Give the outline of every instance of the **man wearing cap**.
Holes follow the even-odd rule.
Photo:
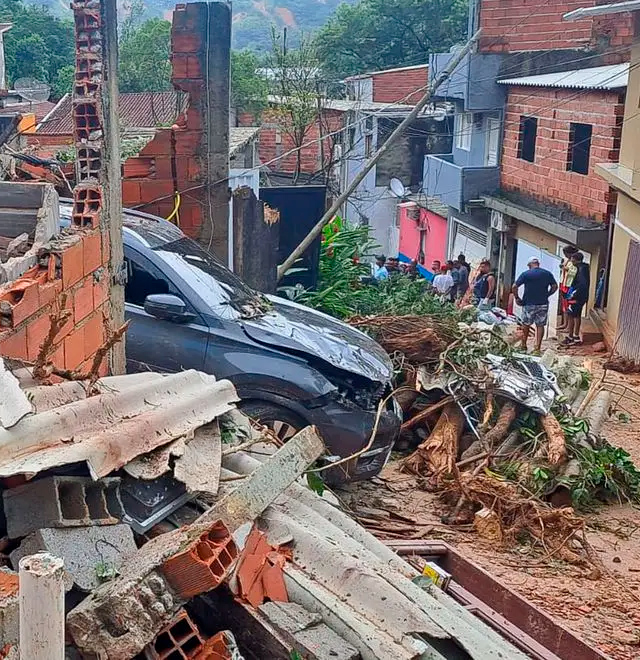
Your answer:
[[[517,303],[523,307],[523,314],[522,318],[523,324],[522,349],[526,352],[528,339],[531,327],[535,325],[535,353],[539,354],[544,334],[544,329],[548,322],[549,304],[548,300],[558,288],[557,282],[551,272],[540,267],[539,261],[535,256],[528,260],[528,270],[520,274],[512,288]],[[520,286],[524,286],[524,293],[521,299],[518,291]]]

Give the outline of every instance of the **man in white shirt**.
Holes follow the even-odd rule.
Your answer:
[[[441,295],[445,297],[449,295],[454,285],[454,281],[446,266],[447,265],[442,266],[439,274],[435,276],[432,284],[437,294]]]
[[[375,264],[373,268],[373,275],[374,279],[378,281],[385,280],[389,278],[389,274],[387,269],[385,265],[386,263],[386,257],[383,255],[377,255],[376,258]]]

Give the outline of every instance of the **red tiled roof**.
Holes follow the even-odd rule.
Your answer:
[[[185,94],[173,90],[165,92],[122,93],[119,97],[119,119],[121,128],[153,128],[174,123],[178,115],[186,108],[187,98]],[[41,134],[71,135],[73,130],[72,117],[72,103],[70,95],[66,95],[37,132]]]
[[[0,107],[0,116],[12,116],[16,114],[23,114],[34,113],[37,121],[41,121],[48,113],[56,107],[55,103],[47,101],[37,102],[38,103],[23,102],[6,106],[7,107]]]

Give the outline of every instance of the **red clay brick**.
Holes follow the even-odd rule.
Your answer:
[[[238,554],[238,550],[232,537],[223,523],[218,522],[206,533],[186,549],[167,560],[163,565],[162,570],[167,580],[178,594],[184,599],[188,599],[216,588],[226,577]]]
[[[102,257],[101,236],[100,231],[97,230],[87,235],[83,239],[84,247],[84,274],[85,276],[94,271],[102,265]]]
[[[98,311],[93,314],[87,321],[84,326],[84,355],[88,358],[93,356],[97,350],[104,343],[104,326],[102,313]]]
[[[0,356],[28,360],[27,349],[26,327],[18,330],[10,329],[0,333]]]
[[[66,248],[61,254],[62,266],[62,276],[64,289],[68,289],[82,278],[84,273],[84,265],[83,244],[81,240],[76,243]]]
[[[65,365],[64,342],[61,342],[57,347],[49,359],[52,364],[56,367],[60,369],[64,369]]]
[[[141,187],[141,200],[143,203],[148,202],[152,202],[168,195],[172,196],[175,190],[173,182],[169,180],[142,180],[140,185]]]
[[[2,299],[9,299],[12,305],[12,318],[14,327],[37,312],[40,308],[39,289],[40,285],[39,281],[31,280],[22,281],[18,280],[14,284],[8,291],[8,296],[2,295]]]
[[[31,361],[35,360],[38,354],[42,344],[46,337],[51,327],[50,316],[48,312],[35,319],[31,319],[26,326],[27,338],[27,358]]]
[[[57,299],[62,291],[62,280],[55,280],[40,286],[39,293],[40,306],[44,306],[51,303]]]
[[[101,306],[108,300],[109,292],[109,283],[107,270],[105,270],[98,281],[94,281],[93,290],[93,308],[97,309]]]
[[[74,329],[64,340],[65,366],[66,369],[75,369],[85,360],[84,347],[84,327],[81,326]]]
[[[145,656],[151,660],[186,660],[197,657],[204,645],[204,641],[197,627],[191,620],[186,611],[182,610],[173,620],[159,632],[154,641],[145,648]]]
[[[141,200],[140,189],[140,182],[131,180],[123,179],[122,184],[122,192],[123,206],[128,207],[135,206],[139,204]]]
[[[213,637],[205,641],[202,651],[195,657],[195,660],[231,660],[232,656],[227,640],[226,633],[223,631],[218,633]]]
[[[93,288],[93,277],[89,276],[84,279],[79,287],[74,290],[73,295],[73,303],[75,323],[77,324],[93,312],[94,307]]]

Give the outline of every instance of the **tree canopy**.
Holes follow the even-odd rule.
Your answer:
[[[71,89],[65,89],[65,82],[68,77],[68,67],[74,65],[74,45],[73,22],[55,17],[45,6],[26,5],[20,0],[0,0],[0,23],[12,23],[12,28],[4,34],[4,43],[8,84],[13,84],[18,78],[25,77],[35,78],[52,86],[52,98],[57,98]]]
[[[252,112],[257,115],[266,106],[268,91],[268,85],[266,79],[258,74],[260,62],[257,56],[249,50],[232,51],[231,56],[231,103],[237,110]]]
[[[133,13],[122,27],[120,40],[119,87],[121,92],[144,92],[149,91],[156,92],[172,89],[171,82],[170,45],[171,26],[170,22],[159,18],[151,18],[137,25]]]
[[[342,4],[316,35],[316,51],[325,71],[337,77],[342,77],[373,70],[420,64],[426,62],[430,53],[447,51],[451,46],[463,40],[467,31],[468,0],[360,0],[355,5]]]

